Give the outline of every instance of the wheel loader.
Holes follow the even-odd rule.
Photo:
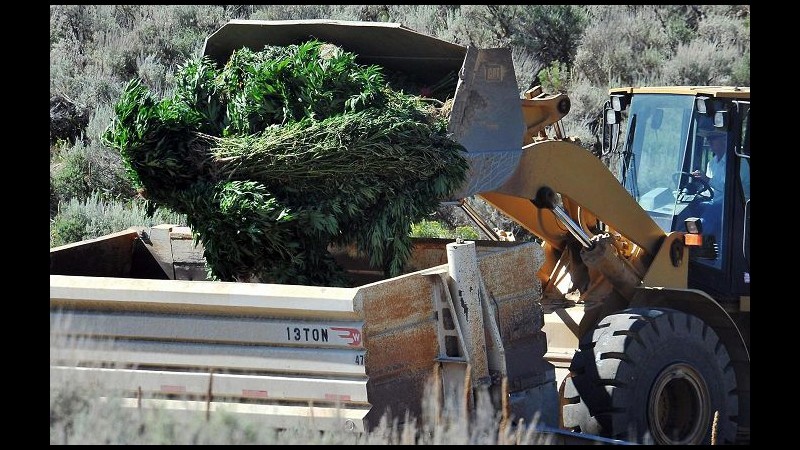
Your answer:
[[[605,110],[600,156],[560,139],[544,139],[525,146],[515,172],[499,187],[477,194],[543,240],[547,260],[539,274],[544,286],[543,300],[549,359],[560,371],[560,425],[587,433],[665,444],[681,444],[749,442],[750,260],[749,87],[672,87],[612,88]],[[619,171],[616,175],[596,157],[619,156]],[[719,164],[714,186],[706,180],[709,163]],[[719,159],[710,148],[715,138],[725,151]],[[620,130],[624,114],[627,130]]]
[[[441,400],[443,392],[464,392],[463,405],[473,405],[476,392],[487,392],[509,420],[536,421],[563,436],[665,444],[748,443],[750,422],[750,302],[749,87],[692,86],[611,88],[603,113],[599,146],[591,151],[566,135],[561,119],[571,110],[567,94],[545,94],[539,86],[519,94],[510,49],[464,47],[415,32],[399,24],[321,20],[281,21],[233,20],[207,38],[203,53],[223,65],[236,48],[294,44],[314,36],[357,54],[360,62],[403,73],[424,87],[453,71],[458,73],[448,131],[465,148],[470,167],[467,182],[446,203],[460,206],[490,238],[494,233],[466,199],[479,197],[536,237],[532,242],[457,241],[418,239],[403,275],[386,279],[351,248],[330,249],[353,280],[350,288],[216,282],[205,280],[201,243],[195,246],[189,229],[175,225],[136,228],[50,250],[51,334],[92,342],[95,347],[73,351],[64,343],[51,347],[51,384],[76,371],[125,391],[132,407],[148,404],[179,411],[228,409],[281,427],[312,419],[314,426],[367,431],[385,414],[422,413],[423,397]],[[721,138],[725,151],[720,159],[709,147]]]

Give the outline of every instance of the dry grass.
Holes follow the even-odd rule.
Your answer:
[[[204,444],[290,444],[359,445],[510,445],[550,444],[550,438],[537,432],[534,426],[501,427],[499,417],[488,408],[480,408],[469,416],[453,415],[441,421],[430,421],[416,427],[411,419],[405,427],[394,421],[384,420],[370,432],[358,433],[343,431],[319,431],[308,428],[278,429],[266,427],[253,420],[223,412],[215,412],[206,419],[204,414],[188,415],[176,415],[160,409],[140,409],[124,407],[118,397],[101,397],[101,387],[84,384],[79,381],[75,381],[50,387],[50,444],[165,444],[169,445]]]

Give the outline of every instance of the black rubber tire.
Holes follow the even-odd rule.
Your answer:
[[[734,443],[737,431],[738,399],[735,376],[728,353],[713,330],[697,317],[676,310],[640,308],[627,310],[606,317],[590,332],[584,336],[570,366],[570,376],[565,380],[562,419],[565,428],[610,438],[642,443],[669,444],[711,444],[715,411],[718,412],[716,444]]]

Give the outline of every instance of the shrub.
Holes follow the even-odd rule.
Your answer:
[[[145,203],[139,199],[128,201],[110,200],[95,192],[84,201],[73,199],[59,204],[58,211],[50,224],[50,246],[54,247],[97,237],[126,229],[132,226],[152,226],[165,223],[186,224],[185,216],[174,213],[166,209],[157,209],[151,217],[146,214],[147,210]]]
[[[57,142],[55,162],[51,162],[50,171],[51,187],[54,197],[58,200],[68,200],[72,198],[84,198],[90,194],[92,190],[90,186],[91,178],[91,166],[88,161],[86,148],[83,143],[79,142],[71,146]]]
[[[509,44],[508,36],[498,35],[494,29],[495,25],[492,21],[486,5],[460,5],[450,13],[445,14],[446,25],[438,28],[436,37],[461,45],[473,45],[481,48],[498,47]]]
[[[88,216],[82,214],[78,211],[74,212],[69,212],[62,215],[57,215],[51,224],[50,231],[50,246],[54,247],[80,241],[90,237],[86,232],[90,222]]]
[[[357,6],[358,5],[258,5],[255,11],[250,15],[249,19],[256,20],[298,20],[324,18],[337,19],[343,19],[336,12],[341,8]],[[351,20],[356,20],[352,12],[345,16]]]
[[[724,12],[715,10],[697,24],[697,37],[705,41],[717,44],[728,44],[737,46],[744,50],[749,50],[750,42],[750,37],[749,22],[744,20],[732,17]]]
[[[113,35],[126,35],[120,32],[114,16],[114,8],[107,5],[50,5],[50,97],[60,94],[68,97],[92,110],[99,104],[110,100],[113,93],[113,75],[102,61],[98,61],[96,50],[100,48],[107,48],[109,43],[106,37]]]
[[[569,70],[566,64],[555,60],[553,63],[539,72],[539,76],[541,83],[543,89],[547,92],[553,93],[566,92],[570,76]]]
[[[529,49],[532,53],[538,55],[540,60],[547,66],[559,61],[568,66],[572,65],[581,39],[588,21],[588,17],[583,9],[576,5],[513,5],[509,16],[511,42]]]
[[[608,89],[604,87],[598,87],[584,81],[570,77],[566,89],[569,95],[571,106],[570,112],[563,120],[564,129],[568,136],[576,137],[585,148],[592,148],[599,138],[598,129],[599,122],[602,117],[604,104],[608,99]]]
[[[737,59],[733,65],[731,76],[731,83],[741,86],[750,86],[750,55],[749,52]]]
[[[387,21],[400,22],[405,26],[421,33],[433,36],[439,36],[443,33],[447,33],[452,26],[453,21],[460,16],[460,10],[459,6],[453,5],[385,5],[388,6],[387,12]],[[442,37],[444,39],[452,42],[456,41]]]
[[[538,76],[544,65],[541,61],[539,55],[522,46],[516,45],[512,45],[512,60],[519,90],[522,93],[536,85],[539,80]]]
[[[479,234],[473,227],[464,225],[465,226],[459,226],[453,231],[454,236],[462,239],[469,240],[475,240],[480,238]]]
[[[427,29],[436,36],[463,45],[473,45],[481,47],[519,46],[537,55],[544,64],[557,60],[570,63],[584,26],[584,15],[581,9],[572,5],[462,5],[454,6],[444,5],[436,7],[435,13],[429,16],[441,25]],[[417,14],[420,9],[413,9]]]
[[[591,84],[601,86],[612,84],[633,85],[650,81],[657,78],[661,64],[669,55],[668,38],[652,8],[631,7],[624,5],[603,5],[590,8],[591,23],[586,29],[580,46],[577,51],[573,71]]]
[[[435,221],[423,220],[417,223],[413,224],[412,223],[411,236],[425,238],[445,238],[450,237],[451,233],[442,223]]]
[[[410,234],[412,237],[427,238],[461,238],[467,240],[476,240],[480,238],[478,231],[471,226],[465,225],[461,225],[457,226],[453,229],[449,228],[441,222],[433,220],[423,220],[412,225]]]
[[[57,5],[50,8],[50,96],[61,93],[92,109],[102,104],[109,104],[118,97],[126,81],[137,76],[147,80],[153,90],[159,93],[168,93],[171,83],[169,73],[174,65],[191,55],[199,53],[207,36],[228,20],[223,6],[205,5],[153,5],[141,6],[119,5],[87,5],[69,6]]]
[[[77,105],[67,98],[61,95],[57,95],[50,98],[50,143],[51,147],[57,141],[66,141],[73,144],[78,140],[84,137],[89,120],[89,111],[81,105]]]
[[[687,45],[680,45],[673,58],[666,63],[663,70],[663,80],[666,84],[685,85],[724,85],[731,82],[731,77],[738,53],[736,49],[730,44],[716,44],[696,39]]]
[[[93,193],[97,193],[108,199],[121,198],[129,198],[133,196],[134,190],[123,169],[120,156],[115,152],[96,143],[85,144],[78,140],[74,145],[57,145],[50,169],[52,195],[58,202],[73,199],[85,199]]]

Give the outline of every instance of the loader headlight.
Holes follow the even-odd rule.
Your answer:
[[[705,96],[701,96],[696,98],[695,102],[697,111],[701,114],[706,115],[713,113],[713,105],[710,98]]]
[[[610,96],[611,104],[613,110],[618,112],[622,111],[626,108],[628,103],[627,101],[627,97],[624,95],[615,94]]]
[[[687,246],[698,247],[702,246],[703,241],[702,236],[702,219],[695,217],[691,217],[684,220],[687,232],[684,236],[684,244]]]
[[[685,223],[686,229],[688,233],[696,234],[700,234],[702,232],[702,228],[701,219],[696,217],[690,217],[685,219]]]
[[[724,110],[720,110],[715,112],[714,117],[714,128],[720,128],[726,130],[728,129],[728,112]]]

